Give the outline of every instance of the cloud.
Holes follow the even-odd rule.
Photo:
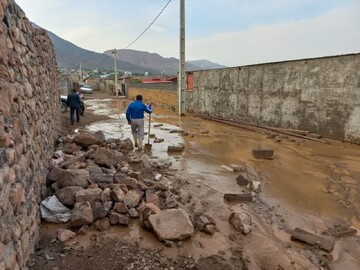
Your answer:
[[[273,61],[348,53],[360,51],[360,40],[358,28],[360,24],[360,4],[359,0],[235,0],[186,0],[187,59],[205,59],[231,66]],[[109,0],[99,1],[92,0],[82,1],[58,0],[49,1],[39,0],[17,0],[34,22],[81,47],[99,52],[114,48],[123,48],[132,42],[148,25],[168,0],[158,0],[149,5],[150,0],[122,1]],[[158,53],[166,57],[178,57],[179,43],[178,39],[179,25],[179,1],[173,1],[145,35],[130,48]]]
[[[341,9],[327,13],[316,18],[269,25],[257,26],[246,31],[223,33],[214,35],[210,37],[196,40],[189,40],[187,48],[187,58],[192,59],[204,58],[227,65],[232,66],[251,64],[275,61],[342,54],[354,52],[360,52],[360,34],[358,30],[360,23],[360,6],[354,8]]]

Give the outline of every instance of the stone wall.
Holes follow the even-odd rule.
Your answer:
[[[192,72],[193,76],[193,91],[186,91],[187,111],[201,113],[252,123],[277,127],[303,129],[322,134],[327,137],[359,143],[360,139],[360,54],[353,54],[341,56],[263,64],[214,70],[196,71]]]
[[[39,204],[42,196],[45,192],[45,186],[46,176],[58,131],[60,110],[55,53],[51,42],[44,30],[34,29],[22,10],[17,6],[13,0],[0,0],[0,152],[0,269],[20,269],[25,264],[39,239]]]
[[[178,92],[153,89],[141,88],[130,87],[129,89],[128,98],[131,99],[135,99],[136,95],[140,94],[141,95],[142,95],[145,102],[147,103],[151,102],[156,105],[164,106],[174,111],[177,107],[177,93]]]

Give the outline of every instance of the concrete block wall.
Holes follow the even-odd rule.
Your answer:
[[[60,122],[59,115],[60,108],[59,99],[56,62],[53,46],[45,31],[41,29],[34,30],[22,10],[17,6],[13,0],[0,0],[0,142],[0,269],[22,269],[39,240],[39,225],[40,221],[39,206],[42,197],[45,193],[45,184],[47,171],[49,167]]]
[[[263,64],[214,70],[193,71],[193,92],[187,91],[186,96],[186,104],[188,112],[202,113],[240,121],[276,127],[303,129],[318,133],[326,137],[360,143],[360,53],[348,55]]]

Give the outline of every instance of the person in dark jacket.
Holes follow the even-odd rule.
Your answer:
[[[136,100],[131,103],[130,104],[127,109],[126,113],[126,117],[129,125],[131,125],[131,128],[134,139],[135,147],[137,147],[141,150],[143,145],[144,135],[144,112],[146,112],[150,114],[152,113],[152,105],[150,102],[149,107],[145,104],[142,101],[142,95],[136,95]]]
[[[69,108],[70,106],[70,117],[71,125],[74,125],[74,112],[76,112],[76,119],[78,124],[80,121],[80,112],[81,102],[80,97],[78,93],[80,90],[80,86],[78,83],[74,83],[72,93],[69,94],[67,98],[67,104]]]

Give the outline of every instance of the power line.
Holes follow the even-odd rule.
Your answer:
[[[131,46],[145,34],[148,29],[149,29],[162,13],[165,10],[172,0],[169,0],[167,3],[155,18],[143,32],[132,42],[127,46],[123,49],[127,49]]]
[[[123,49],[127,49],[131,46],[144,35],[147,31],[154,23],[159,17],[167,7],[170,3],[173,0],[169,0],[166,4],[157,15],[144,31],[132,42],[127,46]],[[106,56],[103,61],[99,64],[96,65],[99,66],[100,66],[106,62],[109,58],[112,58],[111,55],[106,55]],[[94,58],[86,61],[83,61],[83,63],[89,63],[93,60],[96,58]],[[85,52],[81,53],[84,54]]]

